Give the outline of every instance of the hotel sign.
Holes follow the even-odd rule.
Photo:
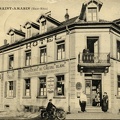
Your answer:
[[[67,62],[58,62],[60,63],[56,63],[43,65],[30,67],[28,68],[24,68],[22,72],[22,77],[28,77],[35,76],[46,75],[52,73],[56,73],[63,72],[61,73],[69,71],[68,70],[68,66]]]

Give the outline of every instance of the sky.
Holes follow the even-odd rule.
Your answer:
[[[0,46],[3,45],[4,41],[4,39],[9,39],[7,33],[10,28],[13,28],[20,29],[20,25],[24,26],[27,21],[31,21],[36,22],[36,21],[40,16],[40,15],[45,13],[49,11],[51,11],[51,16],[61,22],[61,21],[65,21],[64,16],[66,12],[66,9],[68,9],[68,11],[70,18],[74,17],[79,15],[81,10],[82,5],[86,0],[0,0]],[[103,5],[100,12],[100,18],[106,20],[111,21],[120,18],[120,0],[100,0],[103,4]],[[30,7],[30,10],[9,10],[11,9],[6,10],[2,10],[3,7],[11,7],[15,8],[20,7]],[[23,27],[22,30],[24,31]]]

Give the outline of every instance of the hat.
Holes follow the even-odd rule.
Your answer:
[[[49,101],[52,101],[52,99],[49,99]]]

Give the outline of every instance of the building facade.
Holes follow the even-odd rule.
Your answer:
[[[75,109],[79,108],[79,99],[81,91],[85,91],[88,100],[87,102],[87,106],[92,106],[93,100],[97,92],[101,93],[100,94],[100,99],[102,99],[103,93],[107,92],[109,99],[109,111],[113,113],[118,113],[120,109],[120,68],[120,32],[119,19],[109,22],[110,21],[101,20],[99,17],[99,13],[103,3],[97,0],[90,0],[82,4],[81,12],[80,15],[70,19],[69,18],[68,10],[66,10],[65,21],[61,22],[53,18],[52,18],[50,14],[41,15],[35,22],[27,21],[24,26],[26,33],[21,30],[12,29],[8,30],[8,34],[10,37],[11,42],[6,44],[6,39],[4,45],[0,47],[0,87],[0,109],[20,110],[27,107],[36,109],[41,106],[46,106],[49,99],[53,98],[53,103],[58,107],[63,107],[67,111],[73,112]]]

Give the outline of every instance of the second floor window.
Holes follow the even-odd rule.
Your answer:
[[[120,60],[120,41],[117,41],[117,59]]]
[[[31,65],[31,51],[29,50],[30,51],[26,51],[25,54],[25,66],[27,66]]]
[[[25,84],[24,95],[28,97],[31,95],[31,90],[30,92],[31,88],[30,90],[31,83],[30,85],[30,79],[28,78],[29,79],[25,79]]]
[[[40,49],[40,63],[45,63],[46,62],[47,54],[46,50],[46,46],[42,47]]]
[[[88,21],[97,21],[97,8],[93,7],[89,8],[88,9]]]
[[[46,96],[47,95],[46,92],[47,94],[46,89],[46,77],[41,77],[43,78],[39,78],[40,82],[39,92],[39,96]]]
[[[65,59],[65,42],[63,41],[58,43],[57,44],[57,60],[64,59]]]
[[[9,69],[13,69],[14,65],[14,55],[10,55],[9,58]]]

